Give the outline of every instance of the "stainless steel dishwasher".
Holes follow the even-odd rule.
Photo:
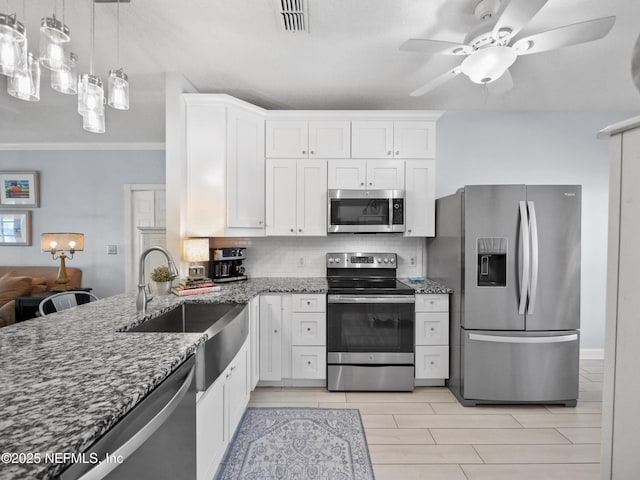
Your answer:
[[[94,454],[102,461],[108,453],[114,460],[97,464],[85,463],[77,463],[70,466],[58,477],[62,480],[94,480],[98,479],[121,480],[169,479],[176,480],[196,479],[196,399],[195,376],[195,356],[191,356],[177,369],[92,446],[85,453],[85,458],[90,459]],[[118,456],[122,458],[122,464],[115,460]]]

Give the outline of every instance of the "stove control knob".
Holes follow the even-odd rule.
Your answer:
[[[384,258],[384,263],[386,263],[384,264],[389,263],[389,259],[388,258]]]
[[[378,257],[377,260],[378,263],[382,263],[382,258]]]
[[[334,259],[330,257],[328,260],[329,265],[330,264],[333,264],[334,263]]]
[[[392,257],[391,256],[390,261],[392,264],[395,263],[395,259],[396,258]]]
[[[335,263],[340,263],[340,259],[341,258],[337,257],[333,260],[335,260]]]

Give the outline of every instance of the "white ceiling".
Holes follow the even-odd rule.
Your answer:
[[[460,42],[478,22],[472,12],[478,0],[308,0],[309,33],[287,33],[281,27],[274,0],[133,0],[120,6],[121,64],[129,74],[131,87],[131,110],[124,113],[107,109],[107,134],[99,135],[82,131],[80,116],[75,113],[76,98],[55,93],[48,87],[49,73],[43,70],[40,103],[27,103],[0,92],[0,144],[44,142],[164,142],[164,72],[180,72],[201,92],[225,92],[266,108],[285,109],[409,109],[513,111],[590,111],[637,112],[640,107],[640,93],[635,89],[630,75],[631,51],[640,32],[640,0],[550,0],[519,36],[612,14],[618,18],[611,32],[603,40],[519,58],[511,69],[515,87],[502,95],[492,95],[462,75],[422,97],[410,97],[408,93],[459,63],[460,58],[399,51],[400,45],[409,38],[428,38]],[[117,67],[115,42],[116,30],[115,4],[96,4],[95,72],[105,80],[108,69]],[[80,72],[87,72],[90,49],[90,0],[66,0],[65,23],[71,28],[72,49],[80,55]],[[62,0],[7,0],[0,2],[0,11],[5,11],[5,3],[26,23],[33,50],[37,49],[39,18],[51,15],[56,4],[59,18],[62,14]],[[5,80],[0,80],[0,91],[5,91]]]

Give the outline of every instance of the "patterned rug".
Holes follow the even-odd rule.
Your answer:
[[[215,480],[373,480],[374,476],[360,414],[357,409],[283,408],[248,408],[245,413],[218,469]]]

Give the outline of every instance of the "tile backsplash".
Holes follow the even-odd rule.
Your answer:
[[[397,277],[405,277],[423,275],[426,262],[425,238],[406,238],[396,234],[375,234],[371,235],[347,234],[345,235],[330,235],[326,237],[264,237],[242,238],[213,238],[210,243],[212,247],[247,247],[246,273],[251,277],[285,276],[290,277],[324,277],[326,273],[326,253],[335,252],[395,252],[398,257]]]

